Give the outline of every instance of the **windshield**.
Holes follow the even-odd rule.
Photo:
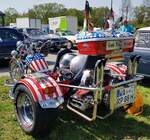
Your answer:
[[[143,48],[147,47],[145,48],[149,47],[150,41],[150,32],[142,31],[138,31],[135,36],[135,39],[136,47],[145,47]]]
[[[27,33],[30,35],[46,35],[48,34],[38,29],[27,29]]]
[[[139,37],[140,41],[141,40],[149,41],[150,39],[150,32],[140,32]]]

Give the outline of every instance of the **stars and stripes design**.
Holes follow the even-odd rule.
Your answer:
[[[62,90],[60,86],[58,84],[53,78],[49,76],[46,78],[42,78],[39,80],[34,79],[32,76],[29,76],[25,78],[20,80],[20,81],[18,82],[23,84],[29,89],[33,96],[34,100],[34,101],[38,102],[36,101],[41,101],[50,100],[58,97],[62,97],[63,95]],[[48,89],[48,93],[46,94],[44,93],[44,89]]]
[[[45,88],[49,89],[50,93],[48,94],[47,95],[47,99],[50,98],[54,98],[58,97],[63,96],[61,89],[57,82],[51,77],[50,76],[46,79],[44,78],[40,80],[40,84],[43,89],[45,89]]]
[[[126,75],[127,66],[123,64],[119,66],[118,66],[115,64],[108,63],[107,65],[106,63],[106,68],[111,69],[111,70],[113,73],[118,75],[119,77],[119,79],[124,79],[124,78]]]
[[[89,2],[86,0],[85,7],[84,16],[85,16],[84,20],[83,31],[93,31],[94,26],[91,20],[91,9],[89,5]]]
[[[39,72],[48,71],[48,65],[46,61],[45,60],[44,55],[40,54],[41,53],[37,53],[33,55],[28,55],[25,60],[27,65],[35,72]]]

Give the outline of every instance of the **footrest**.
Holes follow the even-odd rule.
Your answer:
[[[4,85],[9,87],[13,87],[16,83],[11,81],[11,79],[7,79],[4,81]]]

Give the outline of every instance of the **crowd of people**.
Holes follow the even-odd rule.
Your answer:
[[[111,14],[107,16],[104,23],[104,30],[111,31],[111,30],[118,29],[120,31],[125,32],[134,33],[135,30],[132,24],[129,23],[127,19],[123,19],[123,17],[118,18],[116,21],[115,21],[113,16]]]

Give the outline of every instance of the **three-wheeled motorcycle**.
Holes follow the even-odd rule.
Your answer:
[[[108,32],[102,31],[93,32],[83,31],[77,35],[77,45],[78,51],[75,52],[68,48],[58,51],[56,62],[53,69],[49,71],[47,63],[44,58],[38,52],[36,53],[27,55],[25,59],[28,69],[30,69],[30,73],[23,73],[15,83],[12,89],[9,93],[10,97],[13,98],[17,120],[25,133],[33,135],[40,134],[47,131],[52,128],[58,115],[58,109],[62,106],[66,105],[68,109],[79,115],[81,117],[88,121],[93,121],[97,118],[104,119],[110,116],[115,110],[120,108],[131,114],[139,115],[143,110],[143,103],[141,94],[137,89],[137,82],[143,78],[142,76],[136,73],[140,57],[141,56],[134,55],[130,56],[127,66],[124,62],[123,53],[126,52],[132,52],[134,48],[134,39],[132,35],[127,33],[121,33],[117,31]]]
[[[14,102],[17,119],[22,129],[28,134],[36,135],[35,134],[44,132],[52,127],[57,117],[57,112],[60,106],[66,105],[68,109],[72,111],[88,121],[93,121],[97,118],[104,119],[111,115],[116,109],[121,108],[132,114],[138,114],[142,112],[143,108],[142,96],[137,89],[137,82],[142,79],[142,76],[136,74],[138,64],[140,57],[135,55],[130,57],[128,61],[128,65],[125,65],[123,61],[123,52],[132,52],[134,45],[134,37],[100,38],[94,36],[95,32],[91,33],[84,33],[84,36],[78,38],[78,52],[74,52],[67,48],[58,52],[56,62],[53,70],[48,70],[45,66],[47,66],[45,59],[42,57],[37,58],[37,54],[31,56],[29,66],[33,73],[23,75],[20,80],[17,81],[9,93]]]

